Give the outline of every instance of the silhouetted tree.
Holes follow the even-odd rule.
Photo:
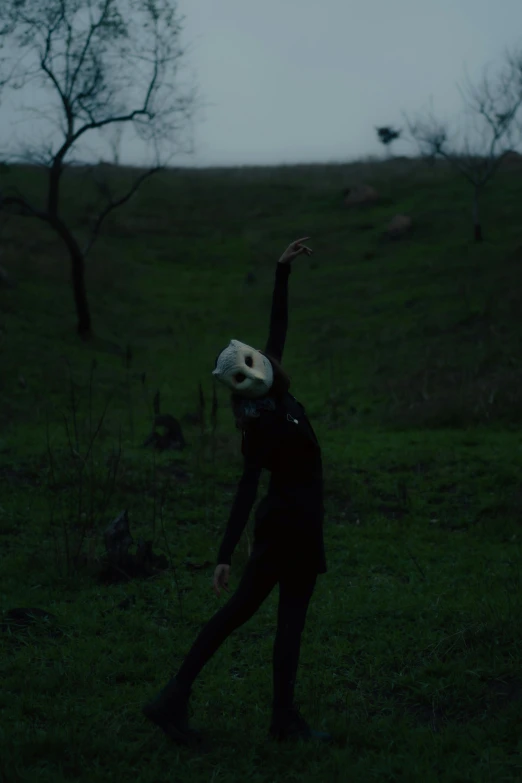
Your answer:
[[[0,0],[0,87],[19,89],[34,81],[49,93],[49,109],[40,113],[58,126],[51,141],[14,158],[44,166],[48,173],[45,204],[37,207],[20,191],[0,193],[0,208],[44,221],[53,229],[66,246],[71,261],[72,283],[77,315],[77,331],[84,339],[91,334],[91,318],[85,286],[85,260],[108,214],[127,202],[145,180],[165,165],[166,159],[161,146],[167,143],[170,156],[182,146],[183,132],[190,131],[196,96],[195,90],[181,85],[178,73],[184,54],[180,41],[183,20],[178,16],[176,0]],[[137,135],[152,146],[153,162],[138,174],[127,192],[114,197],[106,181],[97,183],[105,203],[93,220],[88,237],[77,237],[64,217],[60,200],[62,179],[75,147],[89,133],[131,124]],[[120,145],[117,132],[112,143]]]
[[[396,130],[389,126],[385,126],[381,127],[377,127],[376,130],[379,139],[383,144],[387,150],[389,155],[391,154],[391,146],[392,142],[400,138],[401,130]]]
[[[447,124],[438,120],[429,112],[413,120],[406,119],[411,136],[418,144],[421,154],[431,161],[437,157],[446,159],[473,187],[473,235],[476,242],[484,241],[480,211],[480,197],[487,183],[491,181],[502,160],[520,140],[520,108],[522,104],[522,52],[507,54],[496,75],[491,79],[485,68],[481,80],[474,86],[467,77],[464,88],[459,87],[472,128],[464,127],[462,144],[451,138]]]

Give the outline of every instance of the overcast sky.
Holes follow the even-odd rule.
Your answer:
[[[522,43],[522,0],[361,0],[179,0],[180,11],[185,15],[184,42],[189,45],[188,61],[206,105],[196,126],[196,151],[191,158],[178,158],[178,164],[198,166],[340,161],[383,152],[373,127],[386,124],[402,125],[401,110],[412,113],[427,107],[431,97],[436,112],[446,119],[454,116],[462,104],[456,86],[466,71],[475,78],[485,64],[498,62],[506,48]],[[13,125],[13,99],[0,107],[0,140],[24,130],[23,124]],[[144,154],[141,143],[124,137],[122,158],[127,162],[142,162]],[[91,137],[88,151],[97,158],[107,149]],[[396,154],[410,154],[415,150],[403,140],[394,145]],[[35,97],[25,94],[26,105]]]

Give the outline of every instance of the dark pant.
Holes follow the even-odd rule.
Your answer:
[[[229,635],[251,618],[279,581],[279,598],[277,630],[273,650],[273,710],[288,708],[293,705],[295,682],[299,659],[301,639],[309,603],[315,587],[317,576],[314,572],[302,573],[296,572],[286,558],[271,551],[259,555],[253,554],[247,563],[238,588],[229,600],[203,627],[176,676],[179,681],[191,685],[203,667]]]

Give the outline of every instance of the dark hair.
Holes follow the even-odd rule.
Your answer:
[[[289,389],[291,384],[291,380],[289,376],[278,361],[269,354],[261,350],[258,352],[268,358],[273,367],[273,383],[269,392],[269,394],[275,397],[283,396]]]
[[[282,367],[280,363],[268,353],[260,350],[260,353],[270,360],[273,370],[273,383],[266,397],[281,397],[289,390],[291,383],[290,377]],[[231,397],[231,402],[237,428],[243,430],[252,419],[248,416],[245,416],[240,405],[241,401],[245,399],[242,395],[232,392]]]

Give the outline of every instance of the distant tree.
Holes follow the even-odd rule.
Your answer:
[[[0,192],[0,209],[44,221],[62,240],[70,257],[78,333],[85,339],[91,334],[91,317],[85,286],[85,259],[97,237],[104,221],[112,211],[126,203],[147,178],[164,167],[167,158],[180,149],[186,132],[189,138],[196,98],[195,89],[180,84],[179,69],[185,52],[180,43],[183,19],[178,16],[176,0],[0,0],[0,87],[19,89],[34,81],[50,95],[46,111],[31,110],[51,120],[56,129],[47,141],[28,151],[15,153],[14,159],[45,166],[48,174],[45,204],[37,207],[20,191]],[[64,218],[60,195],[63,175],[79,142],[88,134],[113,129],[112,142],[114,160],[118,161],[122,125],[131,125],[139,138],[147,142],[153,154],[150,164],[136,176],[128,191],[115,197],[106,182],[97,182],[104,203],[94,217],[88,236],[78,237]]]
[[[117,166],[119,166],[121,161],[120,159],[121,153],[121,144],[123,135],[124,125],[122,124],[117,124],[113,126],[109,126],[112,132],[110,133],[109,140],[109,144],[111,148],[112,156],[112,163]]]
[[[406,118],[410,135],[419,147],[421,154],[431,161],[437,158],[444,158],[463,176],[473,189],[473,237],[476,242],[484,241],[480,211],[480,197],[485,187],[492,179],[504,157],[519,143],[521,138],[520,109],[522,102],[522,52],[508,53],[495,76],[490,77],[486,68],[480,81],[474,86],[467,77],[464,86],[459,89],[465,105],[468,123],[461,128],[462,142],[458,144],[454,133],[451,137],[447,123],[437,120],[431,111],[412,120]]]
[[[401,130],[396,130],[388,126],[378,127],[377,126],[376,131],[379,139],[383,144],[386,148],[389,154],[391,154],[391,146],[392,142],[399,138],[401,134]]]

